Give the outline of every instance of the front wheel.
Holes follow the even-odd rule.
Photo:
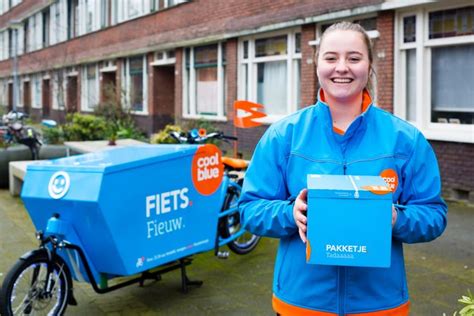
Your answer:
[[[260,237],[245,231],[242,235],[227,244],[230,250],[237,254],[242,255],[251,252],[257,245],[260,239]],[[243,229],[241,223],[240,212],[236,210],[236,212],[223,217],[219,222],[219,232],[223,238],[227,238]],[[241,188],[236,186],[232,186],[228,188],[224,203],[223,211],[232,208],[238,208],[237,204],[240,196]]]
[[[18,261],[9,272],[4,280],[0,295],[0,308],[1,314],[5,316],[16,315],[63,315],[67,305],[68,297],[71,284],[70,279],[69,271],[63,260],[57,257],[51,261],[48,258],[46,252],[36,252]]]

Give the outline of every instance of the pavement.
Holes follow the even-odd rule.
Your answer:
[[[147,281],[143,287],[132,285],[107,294],[96,294],[89,284],[74,282],[74,291],[79,306],[69,306],[65,315],[194,315],[274,315],[271,306],[271,290],[273,266],[278,240],[264,238],[253,252],[244,256],[233,254],[226,260],[218,259],[211,252],[195,255],[192,265],[187,268],[190,279],[204,280],[204,285],[199,288],[191,288],[187,295],[180,292],[180,271],[174,271],[163,275],[162,281]],[[474,292],[474,208],[459,203],[449,203],[448,227],[443,236],[430,243],[405,246],[405,256],[412,307],[411,315],[451,315],[463,306],[456,301],[470,289]],[[20,199],[11,197],[7,190],[0,190],[0,283],[2,282],[9,269],[22,254],[37,247],[38,243],[34,237],[34,228]]]

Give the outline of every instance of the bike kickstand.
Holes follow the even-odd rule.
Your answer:
[[[179,260],[180,264],[181,270],[182,288],[181,289],[183,293],[187,293],[188,291],[188,286],[195,286],[199,287],[202,286],[203,282],[204,281],[198,280],[191,281],[187,276],[186,271],[186,264],[185,260],[181,259]]]

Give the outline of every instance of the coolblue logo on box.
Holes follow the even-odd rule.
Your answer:
[[[54,173],[50,179],[48,187],[48,192],[51,198],[55,199],[59,199],[66,195],[70,187],[70,179],[69,174],[64,171],[59,171],[55,173]]]

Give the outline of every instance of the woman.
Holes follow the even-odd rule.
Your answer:
[[[438,165],[432,148],[420,132],[410,124],[374,106],[367,89],[372,68],[373,57],[369,38],[361,26],[346,21],[332,25],[323,33],[317,55],[317,74],[321,88],[316,105],[301,110],[270,126],[258,144],[247,173],[240,202],[245,228],[254,233],[265,236],[281,238],[275,265],[273,292],[273,309],[281,315],[408,315],[409,304],[402,247],[402,243],[426,242],[436,238],[445,230],[447,206],[440,196],[441,189]],[[390,181],[393,193],[391,266],[387,268],[345,267],[306,264],[305,257],[307,196],[306,188],[306,174],[325,174],[380,175]]]

